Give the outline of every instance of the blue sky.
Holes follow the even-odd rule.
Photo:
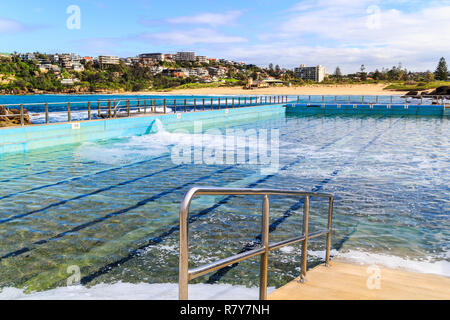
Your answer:
[[[450,1],[394,0],[319,0],[288,1],[248,0],[206,1],[101,0],[41,1],[22,0],[18,1],[1,1],[0,6],[0,52],[74,52],[84,55],[112,54],[122,56],[133,56],[146,52],[157,52],[172,53],[182,50],[194,51],[201,55],[231,59],[260,65],[279,64],[283,67],[291,68],[303,63],[312,65],[323,64],[331,72],[339,65],[344,72],[354,72],[364,63],[369,70],[396,65],[400,62],[410,70],[434,70],[440,57],[450,53]],[[81,11],[81,28],[73,30],[68,29],[66,22],[70,15],[66,11],[70,5],[77,5]]]

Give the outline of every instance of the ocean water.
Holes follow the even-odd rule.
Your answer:
[[[162,126],[153,134],[65,146],[2,157],[0,164],[0,263],[0,298],[44,298],[62,294],[71,297],[70,288],[66,288],[68,280],[81,280],[80,296],[109,297],[124,285],[139,298],[142,288],[156,288],[146,298],[157,298],[163,287],[168,293],[164,297],[171,298],[178,278],[178,224],[179,206],[185,192],[195,186],[280,188],[331,193],[335,195],[334,227],[332,256],[355,262],[375,264],[421,272],[450,276],[450,188],[450,178],[448,157],[450,126],[447,118],[427,117],[344,116],[278,116],[246,124],[238,124],[203,133],[169,132]],[[192,202],[190,230],[190,263],[193,267],[235,254],[242,250],[259,244],[262,199],[257,197],[201,197]],[[275,172],[265,173],[262,165],[249,162],[230,164],[174,163],[173,150],[175,146],[198,148],[220,148],[224,144],[220,136],[230,129],[237,144],[245,144],[247,140],[240,132],[279,132],[279,166]],[[231,285],[245,298],[254,293],[259,281],[259,258],[254,258],[221,272],[215,272],[192,282],[197,285],[214,285],[210,292],[212,299]],[[279,241],[301,234],[303,202],[296,198],[271,197],[271,241]],[[269,260],[269,287],[278,287],[298,276],[300,272],[301,246],[293,245],[271,253]],[[326,227],[328,204],[319,198],[311,201],[310,232]],[[311,240],[309,268],[323,262],[326,238]],[[23,291],[48,291],[28,297]],[[248,161],[253,149],[248,147]]]

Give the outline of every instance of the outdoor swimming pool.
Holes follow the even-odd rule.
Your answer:
[[[448,157],[450,128],[448,118],[369,115],[350,116],[292,115],[282,114],[253,121],[232,123],[204,133],[170,132],[161,125],[155,124],[156,133],[37,150],[3,157],[0,166],[0,288],[27,288],[31,290],[47,290],[64,286],[79,267],[81,284],[88,286],[121,282],[128,283],[172,284],[178,282],[178,222],[179,206],[185,192],[194,186],[270,188],[333,193],[335,197],[333,248],[332,254],[354,261],[372,261],[389,266],[450,276],[449,161]],[[202,197],[192,203],[190,230],[191,236],[190,249],[192,266],[198,266],[258,245],[261,214],[261,198],[237,197]],[[267,172],[261,164],[243,163],[207,164],[203,162],[175,163],[172,151],[175,145],[191,148],[190,141],[203,141],[203,147],[221,146],[227,129],[236,141],[246,141],[242,133],[277,133],[279,137],[279,162],[275,171]],[[303,203],[294,198],[274,197],[271,203],[271,241],[278,241],[301,233]],[[271,253],[269,260],[269,287],[279,287],[299,275],[301,251],[299,245]],[[198,279],[202,283],[223,283],[256,287],[259,280],[259,258],[243,262],[232,268]],[[327,202],[311,199],[311,231],[325,227],[327,221]],[[310,245],[310,267],[324,260],[325,239],[314,239]],[[253,148],[247,147],[247,154],[251,158]]]

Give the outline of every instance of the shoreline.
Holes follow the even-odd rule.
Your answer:
[[[401,96],[409,92],[405,91],[386,90],[387,84],[333,84],[325,85],[317,84],[311,85],[291,87],[284,86],[282,87],[276,87],[260,88],[249,90],[238,87],[215,87],[188,89],[175,89],[164,91],[142,91],[132,92],[128,91],[124,92],[119,91],[115,92],[101,92],[95,93],[91,92],[69,93],[52,93],[50,92],[44,93],[6,94],[2,94],[2,96],[25,96],[48,95],[81,95],[136,95],[150,95],[171,96],[176,95],[185,96],[208,95],[214,96],[215,95],[252,95],[256,96],[263,95],[335,95],[347,95],[351,96],[372,95]]]

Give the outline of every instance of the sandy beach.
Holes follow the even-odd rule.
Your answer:
[[[403,95],[408,91],[399,91],[385,90],[386,84],[358,84],[348,85],[314,85],[294,87],[274,87],[246,90],[240,87],[198,88],[200,89],[187,89],[175,90],[167,92],[160,92],[156,91],[152,92],[129,93],[132,94],[140,94],[183,95]]]

